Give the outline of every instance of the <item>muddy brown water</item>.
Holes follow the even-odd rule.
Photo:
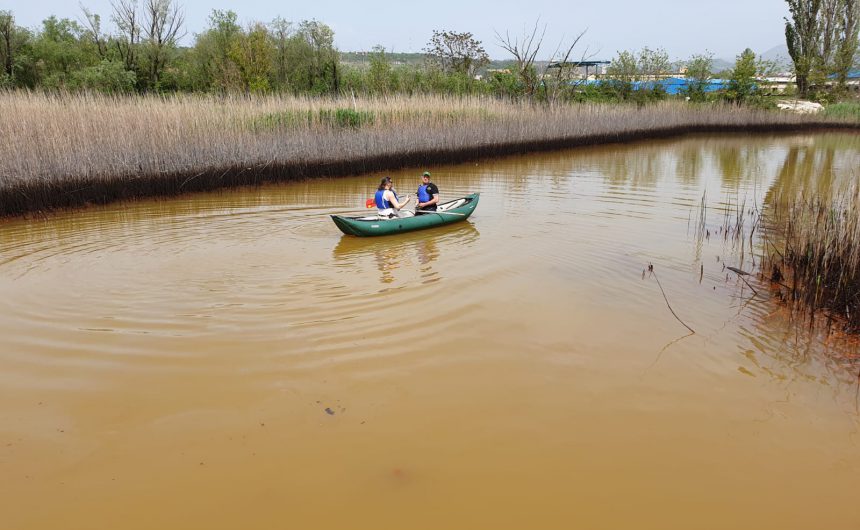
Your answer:
[[[445,198],[481,191],[481,203],[470,221],[390,238],[360,239],[341,235],[327,215],[360,211],[378,176],[351,177],[117,205],[0,224],[0,529],[298,528],[804,528],[860,528],[860,427],[857,380],[839,361],[857,346],[795,325],[756,278],[759,297],[722,267],[753,268],[753,255],[720,237],[696,238],[696,217],[704,194],[708,229],[718,230],[731,203],[766,209],[780,191],[826,188],[859,177],[860,135],[828,133],[790,136],[704,136],[584,149],[430,168]],[[642,271],[651,263],[677,315],[697,331],[692,336],[669,312],[656,280]],[[414,191],[420,172],[392,172],[398,191]]]

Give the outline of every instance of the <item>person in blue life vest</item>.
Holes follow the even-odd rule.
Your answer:
[[[436,211],[439,200],[439,190],[437,186],[429,180],[432,178],[430,172],[424,172],[422,176],[422,184],[418,187],[417,198],[417,204],[416,209],[426,211]]]
[[[389,177],[383,177],[380,182],[379,186],[374,198],[378,211],[379,216],[388,218],[397,217],[405,217],[415,215],[411,212],[402,210],[410,200],[408,196],[401,202],[392,188],[393,184],[393,180]]]

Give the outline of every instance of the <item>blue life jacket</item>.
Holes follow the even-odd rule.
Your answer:
[[[375,203],[378,209],[387,209],[392,208],[392,204],[388,201],[383,198],[385,190],[378,190],[375,194]],[[396,193],[392,190],[391,190],[394,195],[395,199],[398,199]]]
[[[428,185],[421,184],[418,188],[418,198],[419,202],[429,202],[432,198],[427,190]]]

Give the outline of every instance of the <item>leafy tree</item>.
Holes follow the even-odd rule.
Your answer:
[[[802,97],[807,97],[814,85],[823,86],[830,74],[835,74],[840,87],[844,88],[858,45],[858,29],[860,29],[860,2],[856,0],[787,0],[792,20],[786,19],[786,41],[794,66],[798,89]]]
[[[496,71],[488,74],[487,81],[491,91],[498,97],[507,97],[513,99],[517,99],[523,95],[523,85],[517,75],[513,73],[505,71]]]
[[[379,93],[385,93],[389,91],[390,87],[392,70],[391,63],[385,53],[385,48],[381,46],[375,46],[370,56],[369,84],[372,91]]]
[[[36,84],[35,71],[33,66],[32,45],[33,36],[30,31],[16,25],[13,13],[9,11],[0,11],[0,86],[7,88],[16,87],[32,87]]]
[[[270,40],[268,30],[265,25],[258,23],[251,26],[247,32],[240,34],[232,40],[228,56],[238,67],[244,86],[245,91],[254,92],[267,92],[272,88],[269,79],[271,74],[275,49]]]
[[[743,103],[752,96],[756,89],[755,77],[757,72],[756,55],[751,49],[747,48],[736,59],[735,67],[732,72],[727,93],[727,98],[731,101],[738,103]]]
[[[700,102],[706,100],[706,88],[712,76],[713,55],[709,53],[693,55],[687,63],[685,77],[687,81],[686,95],[693,101]]]
[[[473,76],[478,69],[489,63],[489,58],[480,41],[476,40],[470,32],[458,32],[442,30],[435,30],[427,46],[424,50],[428,55],[430,62],[445,72],[462,74],[468,76]]]
[[[40,85],[50,88],[64,88],[71,74],[83,68],[97,64],[99,58],[94,46],[83,37],[85,31],[77,22],[67,19],[61,19],[51,16],[43,21],[42,30],[33,41],[33,54],[35,61],[36,73]]]
[[[637,61],[637,69],[640,80],[653,80],[670,72],[671,68],[668,54],[663,48],[652,49],[645,47],[639,53]]]
[[[15,40],[16,28],[12,12],[3,10],[5,11],[0,11],[0,59],[2,59],[3,72],[10,80],[13,75],[13,66],[15,50],[13,47],[13,40]]]
[[[304,89],[312,93],[338,92],[339,86],[339,79],[338,75],[339,55],[333,44],[334,32],[330,27],[316,20],[304,21],[300,23],[296,33],[291,40],[291,56],[295,65],[290,75],[294,87]]]
[[[610,64],[607,70],[607,76],[610,81],[607,85],[616,93],[618,98],[623,100],[632,99],[641,104],[655,99],[659,100],[665,98],[665,91],[662,86],[653,82],[669,72],[671,67],[667,52],[660,48],[653,50],[646,47],[637,53],[626,51],[620,51]],[[633,82],[648,83],[644,86],[640,86],[638,90],[633,90]]]
[[[838,20],[837,25],[839,29],[839,41],[835,49],[834,68],[840,88],[844,90],[847,80],[847,76],[855,62],[855,55],[859,52],[858,45],[858,34],[860,34],[860,2],[856,0],[839,0],[839,9],[837,13]]]
[[[287,90],[289,87],[289,65],[288,61],[290,38],[293,34],[292,23],[280,17],[276,17],[270,24],[270,29],[269,33],[274,47],[273,68],[274,83],[277,90]]]
[[[607,69],[607,76],[612,79],[625,83],[631,83],[638,80],[639,74],[638,62],[635,55],[632,52],[626,51],[619,51],[616,57],[612,59]]]
[[[238,18],[236,13],[232,11],[213,10],[209,18],[209,27],[197,36],[192,55],[192,62],[194,66],[194,84],[211,90],[222,91],[232,91],[242,89],[241,75],[237,66],[230,57],[230,53],[234,40],[240,37],[242,31],[237,22]]]

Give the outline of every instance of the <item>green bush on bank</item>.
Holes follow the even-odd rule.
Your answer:
[[[836,118],[849,119],[860,122],[860,102],[843,102],[841,103],[836,103],[826,106],[823,114],[825,117]]]
[[[267,114],[254,118],[250,124],[250,129],[256,132],[299,128],[314,125],[324,125],[334,128],[345,129],[349,128],[356,129],[366,125],[372,125],[376,119],[375,113],[371,111],[361,111],[348,108],[338,108],[336,109],[320,109],[315,112],[311,110],[304,111],[288,110]]]

